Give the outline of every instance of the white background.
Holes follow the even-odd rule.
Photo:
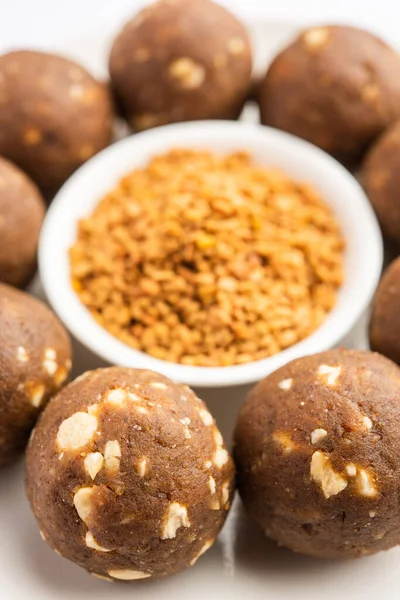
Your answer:
[[[72,32],[76,32],[78,37],[84,31],[101,28],[106,24],[111,28],[119,25],[124,18],[144,4],[146,0],[0,0],[0,49],[16,46],[26,46],[31,44],[44,47],[54,43],[67,33],[70,38]],[[242,14],[261,13],[277,20],[286,19],[313,21],[325,20],[358,24],[375,29],[394,41],[400,38],[400,0],[221,0],[221,3]]]

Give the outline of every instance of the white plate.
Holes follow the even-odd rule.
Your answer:
[[[218,600],[237,600],[247,597],[253,600],[338,600],[375,600],[380,595],[386,600],[398,600],[400,596],[400,579],[397,573],[400,556],[400,548],[371,557],[350,561],[319,561],[295,555],[276,546],[264,538],[262,534],[244,515],[239,500],[235,502],[224,529],[214,547],[190,569],[173,577],[158,581],[146,581],[128,585],[98,581],[78,567],[56,555],[40,538],[38,529],[25,498],[23,482],[23,465],[13,465],[0,473],[0,600],[91,600],[139,598],[145,600],[192,600],[208,598]],[[198,391],[207,402],[226,438],[230,440],[235,417],[249,387]],[[107,34],[94,37],[89,36],[81,42],[69,40],[55,48],[73,56],[100,74],[104,74],[105,40],[110,38]],[[296,26],[258,22],[253,28],[261,64],[296,33]],[[75,374],[100,365],[99,360],[75,344]],[[366,316],[342,345],[360,348],[366,348],[365,326]],[[40,281],[32,288],[38,297],[42,295]]]

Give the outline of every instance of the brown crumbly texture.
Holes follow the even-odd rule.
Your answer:
[[[111,333],[129,345],[161,359],[192,365],[224,365],[244,363],[267,357],[301,340],[318,327],[335,303],[337,289],[342,282],[343,241],[336,221],[316,192],[305,185],[293,182],[283,174],[254,165],[248,155],[241,153],[218,157],[206,152],[183,150],[176,150],[153,159],[149,165],[126,176],[98,205],[91,216],[80,222],[77,241],[70,252],[73,287],[96,320]]]
[[[398,121],[381,136],[372,147],[365,159],[361,174],[362,182],[380,222],[383,233],[385,237],[399,245],[400,241],[400,200],[399,196],[400,178],[400,121]]]
[[[151,371],[114,367],[88,372],[74,381],[49,403],[32,435],[27,454],[27,493],[44,539],[58,552],[95,575],[118,580],[130,580],[168,575],[192,565],[214,541],[225,520],[233,495],[233,462],[223,444],[222,437],[204,403],[187,387]]]
[[[400,371],[396,365],[379,354],[363,351],[333,350],[297,360],[276,371],[253,388],[241,412],[236,426],[234,453],[238,474],[238,488],[248,512],[259,524],[267,536],[299,553],[326,558],[357,557],[388,549],[400,543],[400,515],[398,497],[400,482]]]
[[[12,461],[23,450],[31,430],[40,412],[52,395],[58,391],[67,378],[71,367],[71,347],[68,334],[53,313],[43,304],[27,294],[3,284],[0,285],[0,467]]]
[[[381,353],[398,364],[400,364],[400,258],[398,258],[388,266],[384,273],[373,300],[369,334],[371,349]]]
[[[367,31],[345,26],[319,26],[305,31],[289,46],[276,57],[269,69],[261,89],[260,105],[262,122],[284,130],[310,141],[349,165],[356,163],[370,143],[391,123],[400,115],[400,59],[397,53],[381,40]]]
[[[0,57],[0,153],[13,161],[29,175],[46,194],[52,194],[81,164],[110,143],[112,129],[112,105],[108,88],[93,78],[86,70],[74,62],[55,55],[33,51],[14,51]]]
[[[26,175],[10,162],[0,157],[0,281],[18,287],[23,287],[28,284],[36,269],[37,259],[37,248],[40,229],[44,218],[45,208],[44,202],[36,186]]]
[[[114,90],[132,127],[138,131],[173,122],[206,119],[237,119],[245,101],[250,85],[252,66],[252,52],[249,36],[244,26],[224,8],[207,0],[162,0],[147,7],[127,23],[114,42],[111,52],[109,66],[111,79]]]

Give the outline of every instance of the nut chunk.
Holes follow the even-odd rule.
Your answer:
[[[36,429],[27,453],[27,493],[44,538],[57,552],[99,577],[125,581],[166,576],[191,565],[212,545],[224,522],[233,497],[233,462],[225,447],[222,437],[204,403],[189,389],[151,371],[113,367],[87,373],[73,382],[50,403]]]
[[[400,543],[400,515],[397,501],[400,482],[400,459],[398,451],[400,443],[400,368],[379,354],[363,351],[333,350],[293,361],[270,375],[252,389],[240,413],[235,430],[234,447],[239,491],[248,512],[260,525],[267,536],[296,552],[323,558],[357,557],[387,549]],[[278,383],[291,379],[296,383],[290,389]]]
[[[327,499],[334,495],[336,495],[347,487],[347,481],[337,473],[333,469],[327,456],[318,450],[312,455],[310,469],[311,478],[320,485],[325,497]]]
[[[161,539],[171,539],[176,537],[177,530],[181,527],[190,527],[190,523],[188,519],[186,506],[185,507],[176,502],[169,504],[166,512],[166,516],[164,525],[161,537]]]

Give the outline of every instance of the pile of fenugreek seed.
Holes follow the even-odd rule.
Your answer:
[[[254,164],[246,153],[237,153],[221,157],[202,151],[176,150],[154,158],[149,165],[128,175],[101,200],[90,217],[80,221],[76,244],[70,249],[71,273],[74,288],[95,319],[106,329],[125,343],[158,358],[190,365],[228,365],[245,363],[270,356],[306,337],[319,326],[335,303],[337,289],[341,285],[344,243],[336,220],[315,191],[306,185],[292,181],[283,174]]]

